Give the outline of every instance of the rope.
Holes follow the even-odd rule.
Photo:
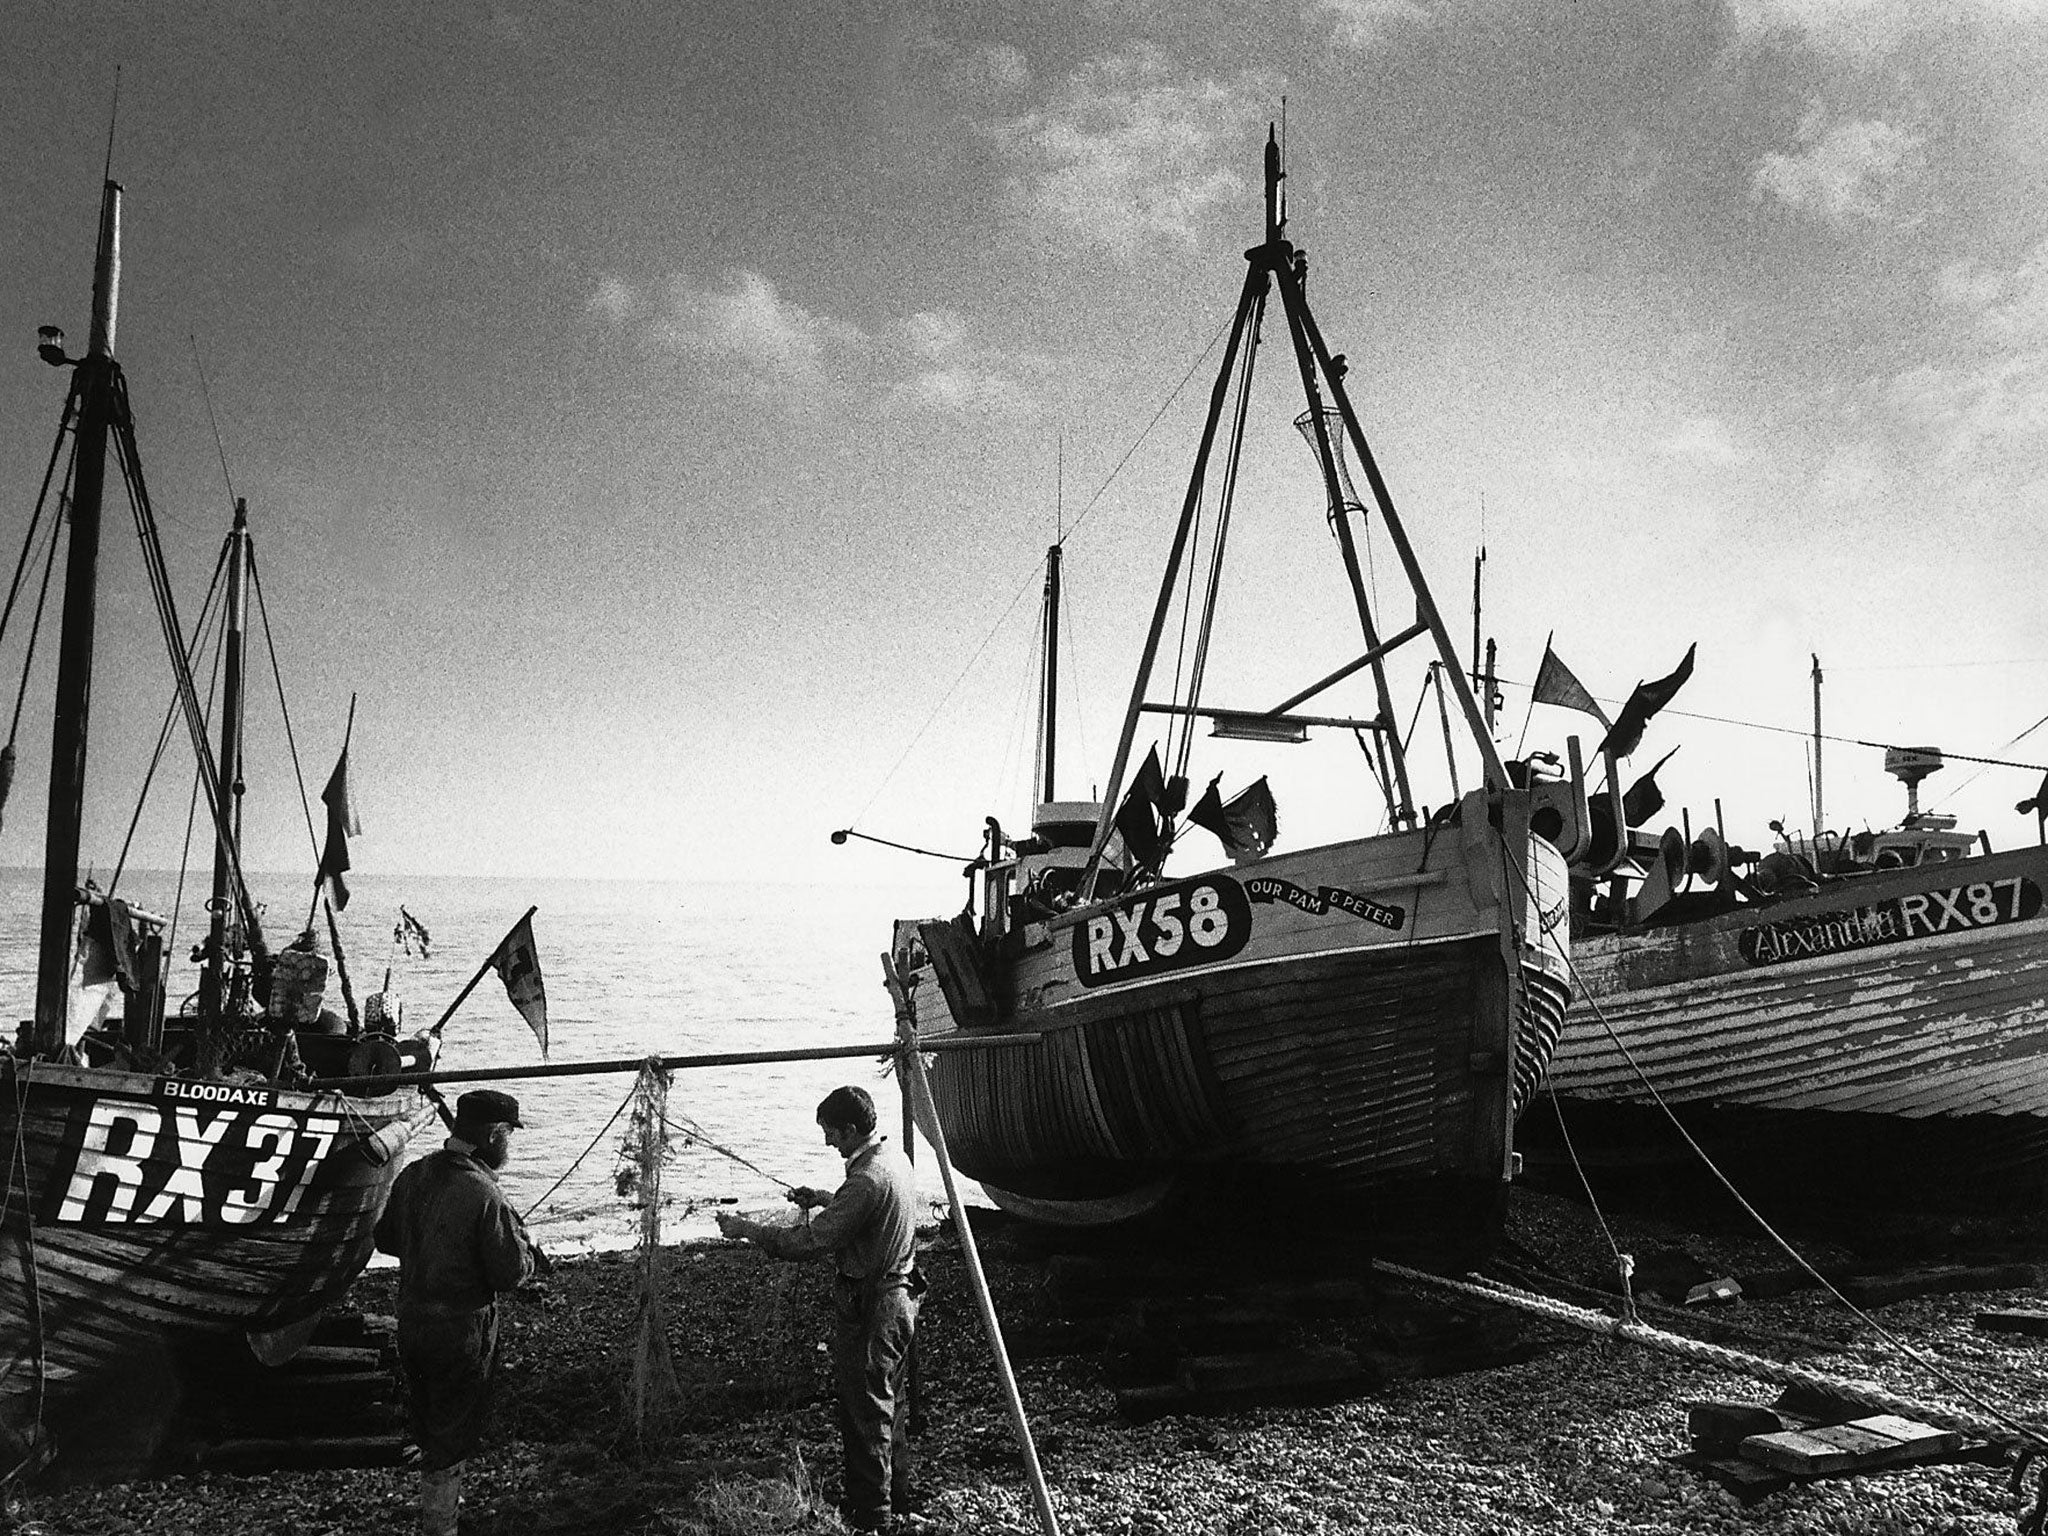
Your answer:
[[[768,1172],[739,1154],[712,1140],[692,1118],[678,1111],[682,1124],[678,1125],[663,1114],[663,1124],[666,1129],[680,1132],[685,1138],[685,1144],[698,1144],[729,1159],[786,1191],[793,1191],[796,1186]]]
[[[1558,945],[1576,991],[1649,1096],[1696,1157],[1757,1227],[1840,1305],[1892,1347],[1954,1391],[1982,1407],[1989,1421],[2003,1425],[2002,1444],[2032,1443],[2048,1451],[2048,1434],[2024,1425],[2002,1413],[1980,1393],[1938,1363],[1931,1360],[1850,1300],[1776,1229],[1733,1184],[1680,1121],[1588,991],[1566,944]],[[1634,1261],[1614,1247],[1625,1289]],[[1527,875],[1511,856],[1508,864],[1528,897]],[[1498,833],[1504,848],[1506,838]]]
[[[530,1217],[551,1196],[561,1187],[595,1148],[632,1102],[638,1090],[637,1079],[612,1114],[586,1147],[545,1192],[521,1213],[522,1221]]]
[[[1610,1336],[1767,1381],[1831,1393],[1884,1412],[1889,1412],[1996,1444],[2023,1447],[2048,1444],[2036,1429],[2007,1419],[1895,1393],[1871,1383],[1759,1357],[1725,1346],[1685,1337],[1636,1321],[1616,1318],[1475,1275],[1458,1281],[1384,1260],[1372,1260],[1372,1268],[1406,1282],[1438,1288],[1520,1310],[1559,1323]]]

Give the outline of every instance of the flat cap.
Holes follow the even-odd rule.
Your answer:
[[[517,1098],[505,1092],[487,1089],[465,1092],[457,1100],[456,1119],[465,1124],[479,1126],[500,1123],[523,1129]]]

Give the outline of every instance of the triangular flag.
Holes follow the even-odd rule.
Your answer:
[[[1693,670],[1696,648],[1696,641],[1688,650],[1678,667],[1664,678],[1638,684],[1612,725],[1599,751],[1612,750],[1617,757],[1628,756],[1639,744],[1648,721],[1667,704],[1689,678]]]
[[[1564,707],[1593,715],[1605,726],[1611,728],[1612,723],[1594,698],[1556,654],[1547,639],[1545,650],[1532,691],[1532,702]]]
[[[497,948],[489,963],[499,973],[511,1002],[524,1018],[540,1043],[545,1058],[548,1052],[549,1034],[544,984],[531,924],[531,914],[522,917]]]
[[[342,876],[351,867],[347,839],[361,831],[352,802],[348,780],[348,749],[345,745],[321,797],[328,813],[326,840],[316,872],[316,888],[324,881],[330,884],[333,906],[338,911],[347,908],[349,893]]]

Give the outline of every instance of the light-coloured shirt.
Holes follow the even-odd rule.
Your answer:
[[[754,1241],[780,1259],[804,1259],[832,1252],[841,1275],[857,1280],[902,1279],[909,1275],[913,1261],[916,1204],[914,1174],[906,1158],[883,1135],[873,1135],[846,1158],[846,1178],[826,1205],[813,1214],[808,1224],[792,1228],[757,1228]]]

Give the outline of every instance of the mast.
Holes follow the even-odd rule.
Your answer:
[[[1812,653],[1811,675],[1813,699],[1813,814],[1816,841],[1823,827],[1822,744],[1823,740],[1822,727],[1821,696],[1823,677],[1817,653]]]
[[[242,769],[242,732],[244,709],[244,666],[249,538],[245,498],[237,498],[227,552],[227,596],[223,664],[223,704],[220,728],[219,765],[228,797],[221,809],[222,832],[215,840],[207,961],[200,974],[200,1015],[205,1021],[217,1021],[229,1012],[233,1000],[229,997],[232,959],[241,951],[243,937],[234,885],[234,854],[239,848],[245,786]]]
[[[1041,724],[1042,768],[1040,804],[1049,803],[1055,799],[1055,777],[1057,718],[1058,639],[1062,551],[1060,543],[1054,543],[1047,550],[1044,596],[1045,638],[1041,684]]]
[[[109,178],[104,184],[96,254],[90,341],[86,355],[73,362],[72,394],[76,414],[69,534],[54,716],[34,1028],[35,1051],[44,1056],[60,1053],[65,1044],[86,763],[96,609],[97,567],[109,428],[117,408],[119,369],[114,354],[118,298],[121,186]]]

